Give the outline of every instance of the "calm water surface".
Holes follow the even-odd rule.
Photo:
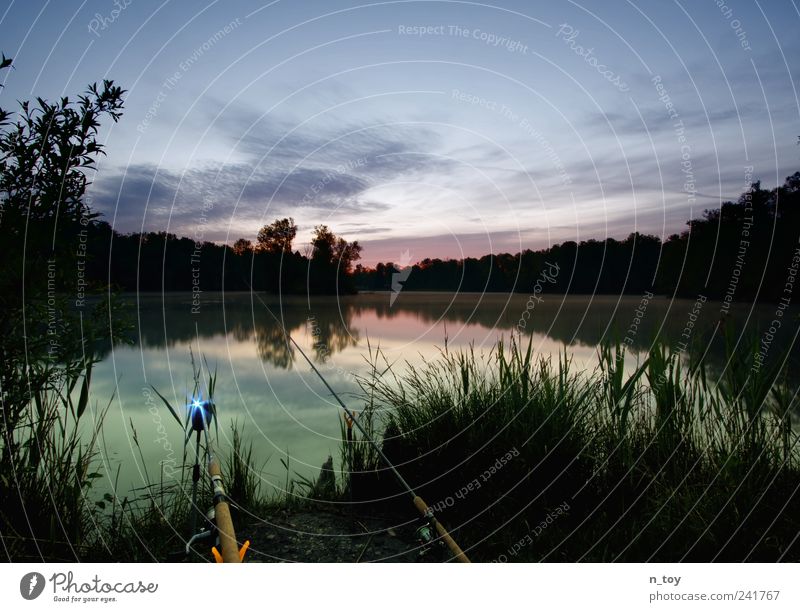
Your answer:
[[[446,344],[450,350],[473,345],[476,353],[488,353],[499,339],[519,334],[532,337],[536,353],[547,356],[568,350],[577,367],[594,369],[598,342],[627,339],[635,352],[646,350],[658,335],[674,347],[690,339],[707,350],[711,367],[721,369],[724,365],[719,329],[720,307],[719,303],[634,297],[568,297],[544,295],[541,302],[529,302],[526,295],[409,293],[400,294],[392,304],[389,293],[374,293],[342,298],[279,297],[250,294],[204,294],[199,308],[193,307],[190,295],[136,295],[124,297],[136,327],[133,345],[113,346],[93,372],[92,399],[101,407],[111,402],[104,429],[106,475],[120,470],[120,493],[145,483],[145,473],[157,481],[161,466],[179,466],[182,460],[183,434],[157,396],[150,391],[151,384],[176,406],[184,407],[193,382],[190,352],[204,357],[217,374],[216,400],[220,417],[220,448],[227,449],[231,422],[238,422],[253,445],[266,486],[281,489],[287,475],[279,459],[288,460],[292,472],[314,477],[329,454],[339,459],[339,407],[299,354],[288,347],[276,315],[332,385],[355,410],[359,408],[355,375],[368,373],[369,348],[379,348],[397,371],[437,356]],[[739,334],[763,331],[774,317],[775,307],[736,305],[724,324]],[[791,341],[798,319],[794,310],[789,313],[772,350]],[[142,452],[134,447],[134,430]]]

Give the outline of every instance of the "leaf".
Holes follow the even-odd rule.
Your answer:
[[[91,361],[87,361],[86,366],[86,370],[81,389],[81,392],[78,404],[77,413],[77,420],[79,420],[85,411],[88,402],[89,392],[89,388],[91,381],[92,364]]]
[[[151,387],[155,393],[156,393],[166,406],[179,425],[180,425],[183,429],[184,425],[177,413],[173,408],[169,402],[152,384]]]

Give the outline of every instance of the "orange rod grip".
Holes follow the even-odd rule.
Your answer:
[[[222,558],[225,563],[241,563],[238,546],[228,503],[223,499],[215,505],[215,518],[220,540]],[[216,458],[212,458],[209,462],[208,470],[212,480],[216,477],[219,479],[215,482],[215,487],[222,488],[221,473],[221,468]]]

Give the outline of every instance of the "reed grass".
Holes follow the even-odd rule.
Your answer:
[[[437,359],[408,367],[402,375],[377,352],[371,353],[372,369],[361,381],[362,397],[358,421],[476,560],[615,561],[799,561],[800,515],[796,385],[784,358],[763,369],[750,368],[751,351],[731,351],[725,369],[712,375],[701,360],[688,358],[660,344],[634,360],[618,346],[600,346],[595,371],[577,371],[566,351],[555,358],[538,356],[511,340],[485,354],[445,349]],[[102,422],[108,407],[89,406],[92,360],[57,372],[40,372],[38,379],[50,382],[33,390],[25,410],[3,433],[2,542],[12,560],[163,561],[185,546],[192,522],[211,497],[204,477],[196,506],[192,505],[190,470],[194,457],[184,453],[184,468],[178,481],[149,473],[147,486],[121,494],[117,475],[113,491],[99,491]],[[232,423],[229,441],[221,450],[230,497],[241,519],[323,502],[366,504],[398,513],[414,511],[367,437],[341,419],[341,471],[329,465],[319,480],[294,476],[289,459],[281,459],[286,482],[277,494],[262,487],[267,462],[258,463],[240,424]],[[201,385],[201,368],[195,366],[195,390],[212,399],[217,377],[206,366],[207,378]],[[181,411],[166,403],[182,427]]]
[[[370,415],[379,417],[383,450],[477,560],[624,561],[799,560],[800,502],[796,493],[800,480],[796,429],[798,401],[785,358],[768,368],[752,369],[751,351],[730,351],[725,370],[712,377],[704,363],[658,344],[634,361],[620,346],[599,346],[596,370],[577,373],[566,352],[555,358],[534,355],[530,343],[526,348],[513,341],[499,344],[488,354],[478,356],[472,348],[457,352],[444,350],[439,358],[394,375],[376,366],[362,382],[363,400]],[[388,494],[385,486],[360,482],[361,497],[379,499],[400,495],[396,487]],[[354,473],[363,472],[364,461],[346,444],[345,466]],[[554,508],[570,507],[552,520]],[[375,457],[369,458],[369,469],[376,470]]]
[[[20,375],[40,384],[30,385],[27,399],[13,410],[3,401],[0,448],[3,468],[0,478],[0,520],[3,546],[10,559],[31,561],[52,560],[74,561],[85,549],[92,527],[94,506],[105,502],[92,499],[93,484],[101,475],[96,469],[100,428],[108,407],[89,407],[89,392],[93,362],[86,359],[66,367],[47,361],[28,364]]]

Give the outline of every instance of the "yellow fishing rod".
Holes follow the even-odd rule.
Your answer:
[[[212,553],[217,563],[241,563],[249,546],[249,540],[239,549],[231,514],[229,501],[225,491],[221,467],[213,449],[208,431],[209,426],[216,413],[215,405],[212,400],[204,400],[194,397],[189,404],[186,426],[186,444],[194,432],[196,436],[196,459],[193,471],[192,509],[196,510],[197,487],[200,477],[200,439],[202,434],[205,441],[207,460],[207,472],[212,482],[213,500],[212,508],[206,515],[210,528],[200,533],[193,533],[185,548],[185,557],[189,555],[192,545],[202,539],[212,539],[218,541],[212,548]],[[195,532],[195,514],[193,514],[192,531]]]
[[[362,426],[353,413],[329,384],[300,346],[288,332],[278,318],[262,300],[262,304],[281,328],[285,336],[296,348],[333,396],[344,411],[348,421],[355,425],[364,437],[373,447],[407,493],[411,496],[413,505],[438,536],[439,540],[445,544],[458,562],[470,563],[468,557],[451,536],[446,529],[436,518],[433,511],[421,497],[416,494],[412,488],[384,453],[382,449]],[[426,529],[417,531],[425,545],[434,541],[433,535]]]

